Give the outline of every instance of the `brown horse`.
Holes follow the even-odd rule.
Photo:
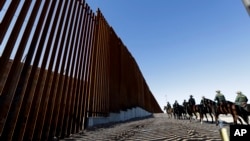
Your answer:
[[[187,104],[186,109],[186,111],[189,116],[190,122],[193,116],[194,114],[197,120],[198,118],[197,113],[200,113],[200,107],[197,105],[193,105]]]
[[[209,99],[205,98],[204,99],[204,103],[206,106],[211,108],[214,115],[215,115],[215,121],[217,126],[219,124],[218,119],[219,115],[222,114],[231,114],[233,118],[234,124],[237,124],[237,120],[239,120],[241,124],[243,124],[242,120],[238,117],[242,117],[244,121],[248,124],[248,113],[243,111],[243,107],[242,109],[241,107],[234,104],[233,102],[227,101],[223,104],[216,106],[216,102],[213,101]]]
[[[209,107],[204,104],[202,106],[201,104],[201,109],[200,116],[201,122],[202,122],[204,115],[206,118],[208,123],[207,113],[208,114],[209,114],[212,120],[212,124],[213,122],[213,116],[211,107]]]
[[[173,114],[173,108],[169,107],[168,109],[167,106],[164,106],[164,110],[166,110],[166,114],[167,113],[169,118],[172,118]]]

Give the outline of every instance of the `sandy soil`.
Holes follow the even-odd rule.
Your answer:
[[[69,138],[61,139],[66,141],[69,140],[77,140],[81,141],[86,140],[97,140],[104,141],[102,140],[127,141],[146,140],[157,141],[155,140],[164,141],[193,141],[198,140],[202,141],[206,140],[209,141],[215,141],[222,140],[219,131],[220,127],[211,122],[211,119],[208,114],[208,123],[204,117],[202,125],[199,120],[194,120],[190,121],[185,119],[178,120],[176,119],[170,118],[165,114],[154,114],[153,117],[137,120],[120,123],[105,125],[97,127],[87,129],[82,132],[78,134],[71,135]],[[229,136],[229,127],[233,120],[230,115],[221,115],[220,118],[223,124],[223,128],[226,128]]]

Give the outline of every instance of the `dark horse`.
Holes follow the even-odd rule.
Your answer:
[[[212,112],[212,108],[205,105],[206,104],[201,105],[203,104],[200,105],[201,108],[200,113],[201,111],[200,115],[201,123],[203,119],[203,114],[206,118],[208,123],[207,113],[208,114],[209,114],[212,120],[212,124],[213,122],[213,117]]]
[[[187,104],[186,108],[185,106],[186,110],[186,111],[189,116],[190,122],[194,114],[197,120],[198,118],[197,113],[200,113],[200,107],[197,105],[193,105]]]
[[[212,109],[209,107],[205,107],[207,106],[200,104],[196,105],[192,105],[188,104],[184,107],[186,112],[189,116],[190,122],[193,116],[194,115],[197,120],[198,118],[197,112],[198,113],[200,117],[200,121],[202,124],[203,120],[204,115],[205,116],[207,120],[208,123],[208,119],[206,114],[209,114],[211,116],[212,120],[213,123]]]
[[[197,115],[198,113],[200,117],[200,121],[202,124],[203,120],[204,115],[205,116],[207,120],[208,123],[207,113],[210,114],[210,115],[212,119],[212,123],[213,121],[212,111],[211,108],[207,107],[203,106],[205,105],[200,104],[194,105],[190,105],[188,104],[186,108],[186,110],[189,116],[190,122],[194,114],[197,120],[198,119],[198,115]]]
[[[174,118],[177,119],[184,119],[185,117],[186,112],[183,106],[181,105],[179,105],[173,108],[173,110]]]
[[[211,108],[214,115],[215,115],[215,121],[217,126],[219,124],[218,119],[219,115],[222,114],[231,114],[233,118],[234,124],[237,124],[237,120],[239,120],[241,124],[243,124],[242,120],[239,117],[239,116],[243,118],[243,119],[248,125],[248,113],[243,111],[244,109],[239,106],[235,105],[233,102],[227,101],[223,104],[216,106],[216,102],[213,101],[209,99],[205,98],[204,99],[204,103],[206,106]]]
[[[164,106],[164,110],[166,110],[166,114],[167,113],[169,118],[172,118],[173,112],[173,108],[169,107],[169,108],[166,106]]]

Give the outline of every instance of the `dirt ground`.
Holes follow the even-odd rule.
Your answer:
[[[90,140],[97,141],[142,141],[140,140],[147,141],[205,141],[203,140],[212,141],[217,141],[222,140],[219,131],[220,127],[215,125],[215,123],[212,123],[210,117],[208,123],[205,119],[202,125],[199,120],[193,120],[191,121],[184,119],[179,120],[167,117],[166,114],[155,114],[154,116],[147,118],[125,122],[113,124],[91,128],[85,130],[80,133],[72,135],[68,138],[62,139],[62,141],[92,141]],[[223,121],[223,127],[227,129],[228,134],[229,136],[229,126],[232,120],[230,116],[223,116],[219,118]]]

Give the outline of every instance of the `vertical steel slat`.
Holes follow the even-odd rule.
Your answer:
[[[52,43],[56,28],[60,11],[60,6],[61,8],[62,2],[63,1],[59,1],[58,6],[59,8],[55,9],[55,7],[52,8],[56,10],[56,11],[52,13],[56,13],[54,19],[52,24],[51,22],[52,27],[48,37],[49,38],[46,45],[46,48],[41,67],[40,72],[38,76],[38,81],[36,85],[35,91],[34,93],[36,94],[33,99],[32,102],[26,125],[26,129],[23,136],[24,140],[31,140],[33,136],[35,126],[39,129],[42,130],[42,128],[38,126],[38,127],[35,125],[40,124],[39,125],[43,122],[41,121],[44,117],[44,113],[47,109],[44,105],[48,104],[48,93],[49,85],[51,82],[52,71],[52,67],[55,55],[57,49]],[[49,55],[51,51],[52,50],[50,61],[51,62],[48,62]],[[50,63],[49,69],[45,70],[48,63]],[[43,111],[43,113],[40,112]]]
[[[109,51],[113,53],[110,53],[110,58],[109,60],[110,64],[110,68],[109,75],[110,73],[108,80],[109,78],[109,84],[110,82],[109,87],[110,91],[109,92],[109,99],[111,99],[111,97],[115,97],[115,94],[116,86],[114,82],[116,73],[115,72],[112,66],[114,66],[117,60],[113,61],[111,61],[115,58],[116,50],[115,46],[116,40],[113,40],[113,42],[110,41],[113,39],[113,35],[112,28],[110,28],[109,37],[110,35],[109,41],[110,49]],[[109,106],[110,112],[114,112],[114,108],[111,108],[114,106],[116,102],[110,102],[108,106]]]
[[[120,104],[121,102],[120,107],[123,111],[125,107],[124,101],[125,103],[126,99],[124,92],[124,86],[125,88],[124,84],[125,86],[124,81],[124,70],[125,72],[126,68],[124,68],[124,55],[123,46],[121,49],[121,54],[120,52],[121,56],[121,78],[120,82],[121,80],[120,87],[120,96],[121,94],[120,102]]]
[[[82,85],[81,85],[83,80],[82,75],[83,69],[82,71],[83,61],[83,57],[85,49],[82,42],[82,38],[86,38],[87,37],[83,37],[84,33],[84,28],[86,29],[84,25],[86,25],[86,10],[85,5],[81,0],[80,4],[82,11],[81,9],[80,18],[80,22],[79,24],[80,26],[78,30],[81,32],[78,35],[78,45],[80,50],[79,50],[78,54],[78,58],[76,63],[77,67],[76,71],[78,78],[77,76],[76,93],[76,101],[74,107],[74,117],[72,121],[72,132],[75,133],[79,132],[79,127],[80,121],[79,123],[80,118],[80,114],[79,111],[81,103],[82,91]]]
[[[129,61],[128,66],[129,64],[130,70],[129,68],[130,73],[128,73],[130,82],[129,81],[130,92],[129,90],[129,95],[131,100],[130,101],[130,107],[134,105],[134,94],[133,93],[134,87],[133,83],[135,82],[134,80],[135,76],[134,78],[134,73],[133,69],[134,71],[133,59],[129,54]]]
[[[97,57],[96,61],[95,78],[95,85],[96,83],[94,90],[95,90],[94,95],[93,113],[94,115],[92,116],[97,116],[98,109],[100,104],[99,102],[100,96],[103,92],[101,88],[101,70],[102,72],[101,67],[101,63],[103,60],[101,59],[103,59],[100,52],[102,47],[102,37],[103,31],[102,27],[101,14],[100,14],[99,27],[98,41],[96,59]],[[100,13],[101,13],[102,12],[98,12]]]
[[[80,93],[78,109],[77,113],[78,113],[76,120],[77,125],[76,126],[76,132],[80,132],[78,131],[81,130],[82,124],[81,126],[82,115],[83,101],[84,103],[83,98],[85,94],[84,92],[84,88],[85,78],[84,79],[85,71],[86,60],[85,58],[87,51],[86,43],[87,43],[89,36],[89,34],[86,34],[91,32],[87,29],[90,29],[90,25],[89,20],[91,16],[89,14],[89,8],[84,2],[83,7],[84,11],[84,15],[82,16],[83,20],[80,42],[80,46],[82,49],[80,61],[80,66],[79,73],[81,77],[78,79],[80,79],[79,88],[79,95]]]
[[[34,7],[33,11],[25,29],[23,38],[22,38],[20,43],[21,43],[18,49],[9,73],[9,75],[7,78],[5,86],[3,90],[3,94],[9,94],[7,95],[2,95],[0,99],[0,107],[4,109],[2,112],[0,114],[1,115],[0,118],[2,119],[0,123],[0,133],[2,133],[4,124],[7,123],[8,125],[4,127],[8,128],[4,131],[4,135],[6,135],[14,128],[11,124],[15,123],[16,122],[11,119],[15,119],[13,114],[15,114],[17,105],[16,99],[15,97],[13,102],[14,92],[17,86],[18,81],[20,76],[20,72],[19,71],[17,71],[21,69],[23,65],[21,65],[21,59],[23,52],[25,48],[25,44],[27,43],[28,37],[35,19],[34,16],[37,12],[39,7],[39,5],[37,2]],[[4,106],[2,105],[7,104],[11,104],[12,102],[12,107],[11,105],[9,112],[10,113],[3,111],[9,109],[8,107],[3,108]],[[3,116],[7,117],[7,113],[10,115],[8,119],[3,120]],[[3,67],[4,69],[6,68],[4,67]]]
[[[72,55],[71,61],[70,80],[69,84],[70,90],[68,93],[70,98],[66,107],[66,115],[67,115],[64,121],[65,128],[64,132],[66,136],[69,136],[71,133],[71,122],[73,115],[73,110],[74,112],[73,106],[75,102],[75,95],[76,97],[75,90],[75,82],[74,71],[76,59],[77,48],[78,49],[75,45],[75,41],[77,30],[77,26],[80,8],[80,4],[78,3],[76,3],[77,7],[75,13],[76,11],[76,16],[74,22],[74,27],[72,37],[72,41],[70,45],[73,49],[74,47],[74,51]]]
[[[108,61],[107,63],[106,58],[107,52],[106,54],[107,46],[107,37],[108,39],[107,32],[108,34],[107,28],[108,26],[103,16],[102,15],[103,21],[103,27],[104,31],[103,36],[103,41],[102,54],[103,58],[101,66],[103,71],[103,75],[101,75],[102,79],[101,82],[101,86],[103,90],[103,92],[101,96],[100,105],[99,111],[102,112],[101,116],[105,116],[107,115],[106,112],[106,98],[108,95],[107,91],[107,87],[104,85],[108,83],[107,78],[106,80],[107,73]]]
[[[117,80],[117,75],[117,70],[115,70],[119,67],[113,67],[116,66],[116,62],[118,61],[118,58],[116,58],[117,53],[116,40],[112,37],[114,37],[114,35],[111,27],[110,30],[109,36],[110,36],[109,40],[110,50],[109,49],[110,53],[110,60],[109,58],[110,64],[110,73],[109,71],[110,75],[109,78],[110,82],[109,89],[110,89],[109,98],[110,99],[112,98],[117,99],[116,96],[117,86],[117,82],[120,83],[117,81],[116,82],[115,84],[115,80]],[[110,112],[116,112],[115,108],[116,102],[110,102],[109,105]]]
[[[61,90],[63,90],[63,86],[65,81],[64,69],[66,60],[67,53],[68,51],[66,46],[63,54],[62,53],[62,49],[60,49],[60,51],[58,54],[58,58],[57,63],[55,68],[55,72],[58,72],[59,67],[61,58],[62,54],[63,55],[62,60],[60,73],[58,74],[59,76],[59,83],[56,92],[53,94],[56,94],[56,98],[57,98],[53,111],[53,115],[49,115],[53,118],[52,119],[50,127],[46,127],[48,126],[46,124],[44,130],[47,128],[50,128],[49,131],[44,132],[42,133],[48,135],[48,132],[50,132],[50,137],[55,136],[56,128],[58,126],[57,121],[58,123],[58,118],[60,107],[60,105],[64,99],[64,97],[62,97],[66,94]],[[67,41],[65,40],[61,40],[65,38],[67,29],[67,26],[69,22],[70,14],[69,9],[65,17],[65,25],[63,31],[62,37],[61,39],[58,38],[59,41],[60,39],[60,44],[60,48],[63,48],[63,44]],[[73,1],[71,1],[73,0],[69,1],[69,8],[72,7]],[[53,86],[52,87],[53,89]]]
[[[97,59],[100,58],[101,58],[100,51],[100,50],[102,43],[101,36],[102,38],[102,31],[103,33],[102,29],[101,14],[100,10],[98,9],[97,15],[98,13],[100,16],[99,20],[98,21],[98,26],[99,30],[97,31],[99,31],[97,37],[98,35],[97,39],[96,54],[95,61],[96,69],[94,71],[94,78],[93,97],[92,101],[93,103],[91,108],[93,113],[93,116],[96,116],[97,109],[95,109],[99,106],[98,99],[98,95],[99,91],[98,90],[100,87],[100,65],[101,59]]]
[[[103,91],[103,92],[100,99],[100,106],[99,111],[101,112],[101,116],[106,116],[106,96],[108,96],[107,89],[107,87],[105,87],[105,84],[109,83],[108,82],[106,78],[107,74],[106,72],[108,65],[106,59],[106,55],[107,55],[106,51],[107,47],[107,40],[108,36],[107,35],[108,31],[107,30],[107,26],[108,26],[102,14],[103,24],[103,31],[104,31],[103,35],[102,39],[103,37],[103,46],[101,50],[102,58],[103,58],[102,61],[101,66],[103,75],[101,75],[102,79],[101,80],[101,87]]]
[[[1,0],[0,3],[0,11],[1,11],[6,1],[7,0]]]
[[[125,93],[127,98],[126,101],[126,105],[125,109],[128,109],[130,106],[131,101],[130,100],[130,90],[131,88],[129,86],[129,82],[130,76],[129,75],[129,71],[126,71],[125,73],[125,77],[126,89],[126,93]],[[130,70],[130,67],[128,61],[129,63],[129,59],[128,52],[126,46],[124,46],[125,56],[125,68],[126,68]]]
[[[44,47],[44,45],[46,37],[53,13],[55,7],[56,1],[52,1],[51,7],[50,7],[48,15],[42,34],[40,42],[38,45],[37,53],[35,57],[33,66],[31,69],[31,71],[27,86],[25,93],[24,99],[28,101],[23,103],[22,104],[21,111],[21,115],[18,116],[21,118],[18,118],[17,125],[15,129],[14,136],[15,140],[24,138],[23,137],[24,133],[27,123],[27,120],[29,115],[31,106],[34,96],[34,91],[31,91],[36,88],[37,85],[34,85],[35,80],[37,80],[37,82],[42,81],[42,78],[36,79],[35,76],[40,74],[39,73],[37,67],[38,69],[38,64],[41,58],[41,54]],[[41,72],[45,71],[42,69],[40,69]]]
[[[78,7],[77,16],[78,17],[75,24],[76,28],[76,33],[73,35],[78,35],[74,37],[75,39],[75,41],[73,45],[76,48],[74,54],[73,58],[74,58],[73,62],[75,62],[74,65],[75,70],[72,70],[72,73],[74,73],[74,77],[73,75],[71,76],[75,78],[73,80],[73,91],[72,95],[73,97],[71,105],[71,115],[68,122],[68,130],[69,128],[68,134],[75,133],[76,112],[77,108],[77,107],[74,106],[77,105],[79,98],[78,99],[79,91],[78,92],[79,83],[77,83],[81,80],[77,77],[79,73],[78,72],[79,66],[80,46],[76,44],[79,42],[79,33],[80,29],[79,28],[80,24],[79,23],[81,20],[81,18],[79,18],[79,15],[83,16],[82,15],[83,8],[82,5],[78,0],[79,9]]]
[[[99,51],[99,55],[98,60],[100,60],[99,63],[99,68],[97,74],[98,74],[98,78],[99,88],[96,90],[98,90],[96,94],[97,94],[97,98],[96,113],[97,113],[96,116],[102,116],[103,112],[102,114],[103,111],[101,111],[103,99],[103,94],[104,96],[105,92],[103,88],[103,80],[105,75],[105,71],[103,65],[105,61],[104,58],[104,52],[103,52],[105,45],[105,34],[106,30],[105,32],[104,21],[102,15],[101,16],[101,20],[100,27],[102,31],[101,33],[100,31],[100,42]]]
[[[89,37],[90,37],[87,41],[86,49],[87,51],[85,58],[86,59],[86,63],[84,73],[84,86],[83,90],[84,95],[83,100],[84,101],[82,111],[81,125],[83,125],[82,129],[85,129],[87,125],[88,121],[87,116],[88,113],[89,99],[91,83],[91,71],[92,67],[91,67],[93,55],[94,46],[95,42],[93,41],[95,41],[96,23],[96,18],[94,14],[91,10],[90,14],[91,18],[89,19],[90,29],[90,33]]]
[[[72,110],[72,105],[74,104],[75,90],[75,83],[74,70],[75,58],[77,49],[74,45],[75,36],[77,31],[76,32],[77,26],[77,22],[79,10],[79,5],[80,4],[76,3],[77,6],[75,10],[76,10],[74,14],[75,15],[74,20],[74,26],[73,30],[71,34],[72,34],[71,36],[72,40],[70,44],[70,47],[74,48],[74,51],[72,53],[71,63],[70,74],[69,88],[70,88],[68,92],[67,91],[69,98],[66,103],[65,115],[63,115],[67,117],[65,118],[64,119],[64,125],[62,130],[63,132],[63,137],[69,135],[71,130],[70,127],[71,116]]]
[[[97,116],[98,109],[100,105],[99,100],[100,100],[100,96],[101,96],[103,92],[101,88],[101,80],[102,74],[101,74],[102,72],[101,67],[101,63],[103,60],[102,56],[100,52],[102,48],[102,40],[103,42],[102,37],[103,32],[102,23],[102,19],[101,21],[102,16],[100,10],[99,11],[100,17],[98,23],[99,21],[99,28],[98,26],[99,30],[98,35],[97,51],[96,55],[98,55],[95,57],[99,59],[96,59],[96,63],[95,76],[95,84],[96,84],[94,89],[93,102],[94,103],[92,108],[93,112],[93,116]]]
[[[110,64],[111,62],[110,69],[110,100],[113,102],[110,102],[110,108],[111,112],[119,112],[120,105],[119,94],[120,86],[121,80],[120,82],[120,77],[121,69],[120,71],[121,63],[121,59],[120,50],[121,44],[119,39],[117,38],[115,33],[111,27],[110,30],[110,36],[111,36],[109,40],[111,49],[110,50]],[[115,99],[117,100],[112,100]]]
[[[94,27],[93,26],[95,21],[94,20],[94,15],[90,9],[89,6],[85,6],[87,7],[87,11],[88,15],[87,18],[88,18],[86,22],[87,22],[88,27],[86,27],[85,32],[86,37],[83,47],[84,45],[84,49],[85,48],[83,65],[84,63],[82,73],[83,78],[82,89],[82,102],[80,106],[81,107],[80,112],[80,130],[83,130],[84,126],[84,121],[86,121],[86,119],[84,117],[84,112],[87,101],[86,99],[87,95],[88,83],[89,73],[89,65],[91,57],[92,43]]]
[[[64,53],[61,70],[61,76],[63,73],[64,80],[60,88],[59,95],[62,95],[60,106],[59,110],[58,108],[58,113],[59,115],[56,120],[58,120],[57,123],[58,124],[56,128],[56,136],[62,138],[65,136],[62,132],[62,128],[65,126],[63,124],[65,113],[66,104],[68,99],[68,92],[69,86],[68,88],[69,78],[69,62],[66,63],[66,60],[70,60],[72,52],[72,47],[69,47],[70,37],[67,36],[70,35],[72,31],[73,30],[66,32],[63,33],[65,34],[63,38],[67,39],[63,42],[65,42],[65,47],[68,48],[66,53]],[[75,5],[74,1],[71,1],[68,12],[69,11],[70,11],[67,17],[67,28],[68,30],[72,29],[73,23],[72,19],[71,21],[70,19],[74,12],[75,14],[76,4]],[[69,55],[67,59],[67,54],[69,54]],[[64,70],[64,67],[66,67],[66,70]],[[68,52],[69,50],[69,53]]]
[[[10,24],[12,19],[13,19],[15,13],[17,9],[20,2],[19,0],[15,1],[11,1],[9,8],[7,10],[6,14],[3,19],[1,23],[0,24],[0,44],[2,43],[4,36],[5,35]],[[2,63],[0,63],[0,66],[2,66]]]
[[[29,63],[26,63],[32,55],[31,54],[30,52],[27,56],[27,58],[22,71],[20,80],[17,87],[15,94],[14,101],[15,99],[15,103],[13,104],[19,105],[21,104],[18,104],[22,102],[23,94],[20,93],[22,93],[22,89],[24,89],[24,87],[26,84],[26,82],[25,82],[28,76]],[[18,113],[19,112],[20,106],[16,106],[13,108],[17,108]],[[42,25],[38,25],[39,28]],[[39,29],[38,27],[37,29]],[[3,121],[2,119],[1,121]]]
[[[106,100],[105,105],[106,111],[104,112],[108,113],[106,114],[111,113],[109,108],[109,104],[111,101],[109,100],[110,96],[108,95],[110,95],[110,91],[109,87],[110,83],[110,59],[109,60],[110,56],[110,48],[111,48],[109,44],[110,44],[110,26],[109,28],[107,21],[106,24],[106,29],[107,31],[106,36],[108,37],[106,41],[107,42],[106,49],[106,60],[107,64],[106,64],[108,67],[106,71],[106,80],[108,81],[105,86],[105,87],[107,90],[107,96],[105,96]]]
[[[63,45],[59,46],[60,42],[59,44],[60,37],[62,30],[60,30],[62,27],[64,19],[65,21],[64,16],[66,12],[69,2],[68,1],[64,1],[64,5],[62,8],[63,10],[61,14],[59,15],[61,15],[60,19],[58,29],[59,30],[55,38],[54,46],[58,48],[58,54],[56,57],[56,50],[53,50],[52,57],[50,61],[49,67],[48,70],[51,71],[52,71],[54,63],[54,61],[56,65],[54,71],[54,75],[52,79],[52,83],[51,89],[45,89],[49,86],[45,86],[45,88],[44,92],[47,92],[47,94],[45,101],[48,101],[47,105],[43,105],[44,107],[45,108],[40,107],[40,109],[47,109],[45,114],[44,111],[40,110],[38,115],[44,115],[43,119],[40,119],[40,121],[34,129],[37,130],[37,127],[41,127],[40,131],[40,133],[36,132],[36,136],[34,136],[32,140],[43,139],[47,140],[52,138],[52,136],[49,136],[50,128],[51,124],[51,120],[53,113],[56,101],[56,98],[60,97],[57,95],[58,87],[58,83],[62,82],[60,81],[62,77],[59,78],[59,74],[57,73],[59,68],[61,58],[63,47]],[[48,84],[51,80],[47,78],[45,84]],[[61,9],[61,6],[59,6],[60,7]]]
[[[103,18],[101,14],[101,20],[100,27],[102,31],[101,33],[100,31],[100,38],[99,55],[100,55],[98,60],[100,60],[99,63],[99,68],[97,74],[98,74],[98,78],[99,88],[97,90],[97,98],[96,111],[95,109],[96,113],[96,116],[102,116],[103,112],[102,114],[103,111],[101,111],[103,99],[103,94],[104,96],[105,92],[103,88],[103,79],[105,75],[105,72],[103,66],[104,61],[105,63],[104,56],[104,52],[103,52],[105,45],[105,39],[104,37],[105,33],[104,22],[102,18]]]
[[[126,83],[125,85],[125,76],[126,78],[125,74],[125,70],[126,70],[124,63],[125,64],[124,52],[124,48],[122,45],[121,52],[121,89],[120,94],[121,92],[121,99],[123,100],[119,101],[122,103],[121,107],[122,105],[121,109],[123,110],[127,107],[124,106],[126,106],[125,104],[127,101],[126,94],[125,89],[126,91],[125,87]]]
[[[110,48],[111,48],[110,44],[109,40],[110,42],[110,26],[109,28],[107,21],[106,23],[106,28],[107,32],[106,35],[108,38],[106,40],[106,56],[105,54],[106,60],[106,64],[107,62],[106,67],[107,67],[106,70],[106,75],[105,79],[106,81],[105,86],[104,86],[106,90],[106,94],[107,94],[105,97],[105,113],[107,117],[110,112],[109,104],[111,101],[109,100],[110,96],[109,97],[110,93],[110,86],[109,88],[110,82],[110,58],[109,60],[110,56]]]
[[[64,124],[67,123],[67,119],[69,115],[68,111],[69,107],[69,103],[71,102],[72,83],[71,83],[73,78],[72,77],[72,68],[70,68],[70,64],[73,62],[70,62],[71,58],[72,60],[73,52],[73,48],[74,48],[70,43],[70,42],[69,38],[73,38],[72,37],[68,37],[67,41],[67,45],[70,49],[69,55],[67,59],[69,60],[67,63],[66,73],[67,75],[66,83],[64,83],[64,87],[62,88],[66,89],[62,91],[66,94],[66,95],[65,99],[63,103],[64,108],[63,106],[62,110],[64,111],[60,111],[63,113],[61,118],[60,118],[62,121],[62,128],[60,128],[61,133],[60,134],[59,136],[63,138],[66,134],[65,131],[67,127],[68,126]],[[75,32],[72,29],[74,22],[75,21],[71,20],[70,27],[69,29],[71,29],[68,34],[72,36],[72,34]],[[75,15],[77,7],[77,5],[75,1],[74,2],[74,6],[71,10],[74,14],[71,15]],[[68,73],[71,72],[70,74]]]
[[[84,125],[85,129],[88,123],[88,117],[92,116],[92,106],[93,102],[92,101],[93,97],[94,81],[94,74],[96,66],[95,65],[96,55],[97,41],[98,36],[99,16],[101,15],[97,14],[96,18],[95,16],[95,21],[93,27],[94,25],[93,39],[93,43],[91,49],[91,53],[90,58],[91,56],[90,63],[90,68],[89,73],[90,71],[89,77],[87,83],[88,83],[88,87],[86,101],[85,111],[84,115],[84,119],[86,119],[86,122],[85,120]]]
[[[11,53],[12,52],[18,36],[21,28],[23,24],[28,11],[31,3],[31,0],[26,0],[24,3],[24,4],[21,9],[19,16],[18,15],[17,20],[14,25],[13,30],[11,33],[6,45],[3,51],[0,62],[0,78],[3,78],[3,72],[7,65],[8,64]],[[5,29],[9,29],[7,28],[9,25],[5,27]],[[0,30],[1,31],[0,34],[5,31]],[[2,26],[1,24],[0,26]],[[4,93],[3,94],[4,96]]]
[[[102,79],[102,87],[104,94],[103,92],[102,99],[100,105],[100,110],[103,114],[100,116],[107,116],[107,106],[106,108],[107,102],[107,98],[109,94],[108,91],[108,84],[109,82],[107,78],[107,72],[109,65],[107,61],[107,54],[108,56],[107,52],[108,46],[109,46],[107,41],[108,41],[109,36],[109,32],[108,28],[109,26],[106,21],[104,17],[102,15],[103,20],[103,24],[104,32],[103,36],[104,40],[104,45],[102,50],[104,51],[102,51],[103,57],[103,64],[102,62],[103,74],[104,74]]]
[[[123,50],[123,46],[121,43],[120,50],[120,65],[121,63],[120,68],[120,86],[119,93],[121,98],[119,100],[120,105],[119,103],[119,109],[123,110],[124,105],[124,101],[122,100],[125,100],[124,97],[123,91],[124,87],[123,89],[124,85],[124,80],[123,82],[124,76],[124,68],[122,67],[124,67],[123,63],[124,65],[124,60],[123,53],[124,55]]]

